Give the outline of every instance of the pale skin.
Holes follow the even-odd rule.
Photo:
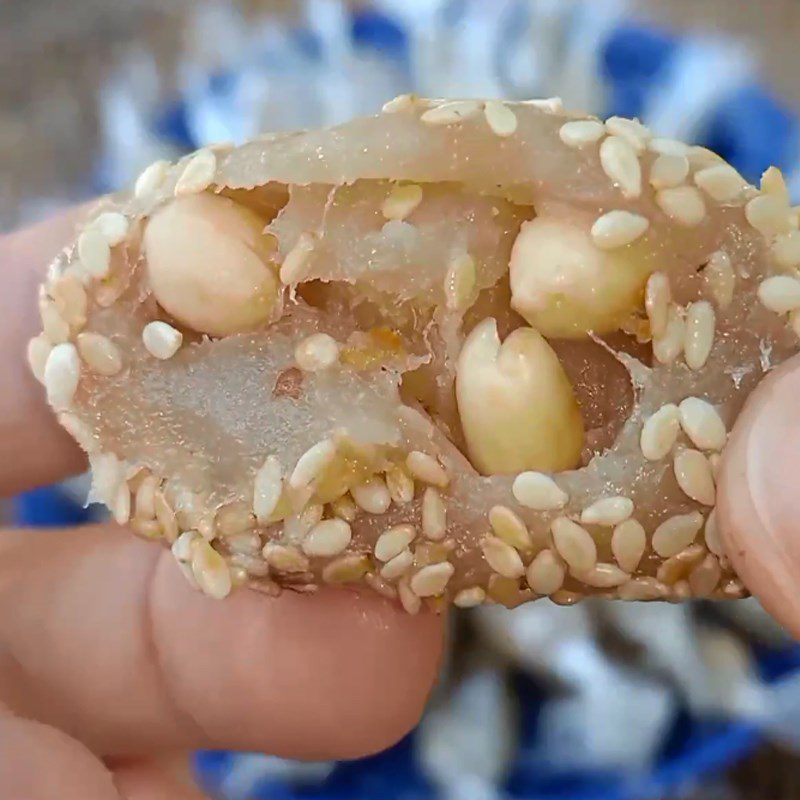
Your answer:
[[[187,780],[184,753],[199,748],[252,750],[305,759],[353,758],[390,746],[417,722],[435,678],[443,643],[443,619],[431,614],[409,615],[377,595],[324,590],[311,597],[287,593],[277,599],[241,590],[223,602],[208,599],[188,587],[167,551],[110,525],[85,530],[0,531],[0,784],[10,796],[36,800],[188,800],[202,796]],[[729,556],[746,585],[793,634],[800,636],[800,544],[796,520],[800,509],[795,476],[800,474],[800,358],[772,374],[751,397],[726,449],[718,488],[718,518]],[[39,331],[34,294],[48,260],[73,234],[80,210],[0,240],[0,494],[9,495],[60,479],[84,469],[83,455],[57,424],[24,360],[25,343]]]

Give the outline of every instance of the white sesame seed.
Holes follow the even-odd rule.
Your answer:
[[[779,234],[776,238],[771,247],[771,254],[776,264],[780,267],[786,269],[793,269],[800,266],[800,231],[793,230],[788,233]]]
[[[611,539],[611,551],[620,567],[627,573],[633,573],[638,566],[646,548],[646,534],[642,525],[636,519],[627,519],[615,527]]]
[[[659,155],[654,161],[651,167],[649,182],[656,190],[678,187],[687,179],[689,171],[689,161],[684,155]]]
[[[284,519],[283,528],[283,535],[286,540],[292,543],[299,543],[315,525],[319,523],[322,518],[324,510],[322,504],[316,503],[305,505],[300,513],[288,517]]]
[[[118,245],[125,239],[128,233],[130,225],[129,221],[125,215],[121,213],[108,211],[102,213],[91,222],[91,227],[99,231],[111,247]]]
[[[191,565],[194,577],[203,592],[210,597],[217,599],[223,599],[230,593],[232,585],[230,572],[224,558],[205,541],[198,541],[193,548]]]
[[[727,440],[727,433],[725,425],[716,409],[708,402],[696,397],[688,397],[680,403],[679,409],[681,426],[694,445],[702,450],[721,450]]]
[[[599,499],[583,510],[580,519],[581,523],[585,525],[591,524],[605,526],[614,526],[629,518],[633,512],[634,504],[630,498],[622,496],[612,496]]]
[[[481,546],[484,557],[491,568],[496,572],[504,577],[515,579],[520,577],[525,573],[525,568],[518,552],[510,545],[498,537],[488,536],[483,541]]]
[[[659,207],[667,216],[678,224],[687,227],[694,227],[700,224],[706,218],[706,208],[701,193],[693,186],[679,186],[674,188],[668,188],[658,191],[656,195],[656,201]]]
[[[716,483],[719,472],[721,461],[721,456],[719,452],[711,453],[707,456],[712,473],[712,475]]]
[[[705,523],[704,538],[706,545],[711,552],[718,556],[724,556],[724,549],[719,534],[716,518],[716,509],[712,509]]]
[[[423,495],[422,506],[422,531],[424,536],[429,539],[435,541],[441,540],[446,535],[446,507],[439,492],[435,488],[427,487]]]
[[[698,510],[684,514],[675,515],[662,522],[653,533],[651,543],[654,551],[663,558],[668,558],[676,555],[693,543],[703,524],[703,516]]]
[[[691,165],[696,169],[700,169],[707,166],[719,164],[726,164],[725,160],[718,154],[706,147],[697,145],[693,145],[689,149],[687,154]]]
[[[636,198],[640,196],[642,191],[642,181],[641,166],[635,149],[624,139],[618,136],[609,136],[602,143],[600,147],[600,160],[602,168],[607,176],[621,191],[625,198]]]
[[[483,588],[477,586],[473,586],[462,590],[457,593],[453,600],[454,606],[461,608],[472,608],[480,605],[486,600],[486,594]]]
[[[703,275],[706,285],[714,300],[720,308],[725,308],[730,304],[733,298],[736,277],[729,254],[720,250],[713,254],[703,271]]]
[[[406,548],[385,563],[380,571],[381,577],[389,581],[394,581],[406,574],[413,565],[414,557],[410,550]]]
[[[595,565],[597,558],[597,551],[595,542],[590,533],[584,528],[566,517],[558,517],[551,524],[551,531],[555,547],[558,553],[571,568],[579,572],[583,572],[592,569]]]
[[[774,166],[770,166],[762,173],[760,187],[762,192],[768,194],[773,195],[787,205],[790,203],[790,197],[788,188],[781,170]]]
[[[404,610],[409,614],[414,615],[418,613],[421,607],[421,600],[411,589],[407,578],[403,578],[398,584],[397,588],[399,599]]]
[[[537,98],[521,101],[524,105],[528,105],[546,113],[554,114],[563,112],[564,108],[562,98],[558,97],[552,97],[550,98]]]
[[[135,197],[139,199],[143,199],[156,192],[163,183],[170,168],[170,162],[163,160],[158,160],[146,167],[138,177],[135,183],[134,192]]]
[[[605,126],[600,121],[587,119],[588,120],[575,120],[564,123],[559,130],[559,136],[562,142],[568,146],[574,148],[579,148],[599,141],[605,134]]]
[[[481,110],[481,105],[477,101],[467,100],[445,102],[424,112],[420,118],[423,123],[432,126],[449,125],[461,122],[478,114]]]
[[[225,543],[230,549],[232,553],[253,557],[260,555],[262,550],[262,543],[260,537],[256,532],[252,531],[244,531],[225,537]]]
[[[698,301],[690,304],[687,309],[684,344],[684,355],[686,363],[692,370],[700,370],[705,364],[713,347],[715,331],[716,319],[714,310],[710,303],[706,301]]]
[[[53,302],[48,299],[46,299],[40,303],[40,311],[44,334],[49,341],[53,344],[66,343],[70,337],[70,329],[68,324],[61,315]]]
[[[772,238],[782,233],[787,233],[791,230],[790,211],[788,204],[775,195],[762,194],[749,201],[745,207],[745,215],[748,222],[767,238]]]
[[[118,347],[108,338],[100,334],[89,332],[82,332],[77,338],[77,349],[82,359],[92,371],[104,376],[112,376],[118,373],[122,367],[122,358]]]
[[[651,139],[648,143],[648,148],[653,152],[663,155],[682,157],[688,156],[689,148],[686,144],[677,140],[668,138],[658,137]]]
[[[345,494],[330,503],[331,510],[334,515],[350,522],[356,519],[358,508],[352,499],[349,494]]]
[[[413,94],[406,93],[397,96],[383,105],[382,110],[385,113],[394,113],[407,111],[413,108],[415,97]]]
[[[352,554],[343,556],[331,562],[325,566],[322,572],[323,581],[330,584],[354,583],[362,579],[365,575],[369,568],[370,564],[368,557],[362,554]]]
[[[83,268],[93,277],[97,279],[105,278],[109,274],[111,263],[111,256],[109,244],[105,237],[97,230],[90,228],[80,234],[77,245],[79,259]]]
[[[449,481],[449,477],[445,469],[435,458],[430,455],[420,451],[411,451],[406,458],[406,466],[411,476],[425,483],[441,488],[447,487]]]
[[[189,530],[181,533],[172,544],[171,549],[173,555],[177,561],[186,563],[191,561],[194,548],[196,543],[201,540],[197,532],[193,530]]]
[[[530,549],[532,542],[527,528],[523,520],[512,510],[506,506],[496,505],[490,509],[488,517],[490,524],[496,536],[514,548],[524,551]]]
[[[485,102],[484,113],[487,123],[492,131],[499,137],[508,137],[512,135],[516,132],[518,124],[517,117],[511,109],[501,101],[493,100],[489,100]]]
[[[655,461],[662,459],[669,453],[676,442],[680,427],[680,416],[678,407],[673,404],[666,404],[659,409],[644,422],[640,438],[640,447],[646,460]]]
[[[697,597],[706,597],[712,594],[718,584],[721,577],[721,571],[718,559],[710,553],[698,566],[693,569],[688,578],[688,582],[691,590],[692,596]]]
[[[386,470],[385,479],[392,501],[399,505],[405,505],[413,500],[415,491],[414,482],[404,467],[398,464],[394,464]]]
[[[720,163],[702,169],[695,173],[694,178],[695,184],[717,202],[722,203],[729,203],[739,200],[747,186],[747,182],[731,165]]]
[[[131,493],[127,483],[123,480],[117,489],[114,499],[112,512],[115,522],[120,525],[124,525],[129,521],[131,510]]]
[[[302,572],[306,572],[309,568],[309,559],[296,548],[269,542],[262,548],[262,555],[270,567],[279,572],[293,573]]]
[[[301,233],[292,249],[286,255],[280,267],[279,276],[282,283],[288,285],[299,283],[307,277],[310,264],[310,258],[315,246],[315,239],[313,235],[307,232]]]
[[[413,593],[420,597],[430,597],[442,594],[455,570],[453,564],[446,562],[442,562],[423,567],[411,577],[409,585]]]
[[[642,216],[631,212],[620,210],[614,210],[603,215],[596,220],[591,229],[591,236],[596,246],[601,249],[608,250],[619,248],[629,244],[635,241],[645,234],[650,225],[649,220]]]
[[[313,372],[323,370],[328,368],[338,361],[339,355],[339,346],[335,339],[324,333],[318,333],[307,337],[300,342],[293,353],[298,366],[302,371]]]
[[[80,360],[75,346],[70,343],[61,343],[52,348],[46,360],[44,371],[44,382],[49,403],[57,410],[65,409],[70,405],[77,390],[80,378]]]
[[[130,521],[130,526],[135,533],[144,538],[153,540],[161,538],[161,530],[157,522],[151,519],[149,520],[135,518]]]
[[[653,355],[660,364],[669,364],[675,361],[682,352],[685,340],[685,322],[682,309],[672,303],[668,310],[667,324],[663,334],[653,338],[652,345]]]
[[[618,586],[625,583],[630,579],[630,575],[625,572],[615,565],[607,563],[598,563],[590,570],[576,574],[577,578],[586,585],[596,588],[610,588]]]
[[[404,220],[416,209],[423,199],[423,188],[417,184],[398,184],[393,187],[382,205],[382,215],[389,220]]]
[[[617,594],[619,599],[632,601],[653,600],[667,596],[668,588],[655,579],[648,577],[642,578],[634,578],[619,587]]]
[[[527,583],[537,595],[548,596],[559,590],[563,584],[565,576],[565,569],[562,563],[549,549],[545,549],[536,556],[527,567],[526,574]]]
[[[349,544],[352,536],[350,525],[342,519],[336,518],[328,520],[323,520],[313,527],[306,536],[301,545],[303,550],[307,555],[317,557],[329,557],[337,555],[344,551]]]
[[[39,334],[28,342],[26,354],[29,367],[33,374],[40,383],[44,383],[45,367],[52,348],[51,343],[44,334]]]
[[[234,501],[219,508],[216,513],[214,521],[215,531],[224,536],[231,536],[253,528],[256,522],[251,510],[251,505],[243,501]]]
[[[209,148],[199,150],[189,158],[184,167],[182,172],[175,185],[175,196],[180,197],[205,191],[213,181],[217,168],[217,161],[216,154]]]
[[[800,280],[786,275],[779,275],[770,277],[761,282],[757,291],[758,296],[761,302],[766,308],[779,314],[785,314],[800,309]]]
[[[383,562],[388,562],[399,554],[409,546],[416,536],[416,531],[413,525],[409,524],[400,524],[387,529],[377,538],[374,548],[374,554],[376,559]]]
[[[363,510],[372,514],[382,514],[387,511],[391,503],[391,497],[385,483],[381,478],[376,476],[371,478],[359,485],[352,487],[350,491],[353,498],[357,505]]]
[[[562,508],[567,504],[569,497],[550,476],[540,472],[526,471],[517,475],[512,484],[512,493],[515,499],[523,506],[540,511],[557,510]]]
[[[715,501],[715,489],[713,476],[706,456],[698,450],[690,449],[681,449],[674,457],[673,466],[677,482],[684,493],[692,499],[705,505],[713,506]]]
[[[650,130],[637,119],[631,119],[615,116],[608,119],[604,125],[609,134],[623,138],[637,153],[642,153],[651,137]]]
[[[161,491],[156,491],[154,498],[154,507],[157,521],[167,542],[175,542],[178,536],[178,527],[174,512]]]
[[[282,468],[280,462],[274,455],[269,455],[256,472],[254,479],[253,498],[252,510],[260,524],[267,523],[278,505],[282,492]]]
[[[85,324],[88,301],[86,292],[80,280],[75,273],[66,273],[54,281],[49,288],[55,304],[61,315],[73,330],[82,328]]]
[[[289,479],[289,485],[293,488],[298,489],[307,487],[320,476],[325,469],[330,465],[336,454],[336,446],[332,440],[328,439],[319,442],[307,450],[299,459]]]
[[[156,320],[146,324],[142,332],[142,341],[147,351],[153,356],[161,360],[166,360],[174,356],[181,346],[184,335],[166,322]]]
[[[465,252],[456,256],[450,263],[444,282],[444,291],[447,309],[453,311],[462,310],[465,306],[474,291],[476,282],[476,273],[475,262],[469,254]]]
[[[159,481],[157,477],[153,475],[148,475],[142,481],[137,488],[135,493],[134,516],[139,519],[155,519],[155,493],[158,487]]]
[[[660,337],[666,332],[672,295],[668,276],[662,272],[654,272],[648,278],[645,289],[645,308],[650,324],[652,337]]]

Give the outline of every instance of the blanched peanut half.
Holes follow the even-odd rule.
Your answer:
[[[590,234],[591,220],[572,221],[554,216],[543,216],[524,223],[513,247],[510,262],[511,306],[547,338],[580,338],[590,331],[600,334],[616,330],[625,319],[641,305],[643,288],[655,265],[638,242],[612,250],[601,250],[593,242]]]
[[[532,328],[521,328],[512,332],[501,346],[495,319],[487,318],[474,328],[466,340],[458,359],[456,381],[457,402],[470,460],[482,474],[517,473],[526,470],[557,471],[572,468],[578,463],[584,434],[582,421],[572,387],[554,352],[544,338]]]
[[[148,223],[144,236],[148,273],[154,296],[161,306],[184,325],[198,332],[221,336],[250,329],[270,319],[278,297],[278,282],[271,258],[274,248],[274,238],[263,235],[264,223],[254,212],[224,196],[202,193],[176,199],[155,214]]]

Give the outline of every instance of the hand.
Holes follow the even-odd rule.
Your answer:
[[[251,591],[238,591],[223,602],[208,599],[189,587],[168,551],[110,524],[74,530],[0,532],[0,781],[3,797],[39,800],[188,800],[202,795],[169,765],[175,754],[199,748],[253,750],[302,759],[352,758],[386,748],[412,728],[418,720],[435,677],[443,643],[443,619],[425,612],[414,618],[376,595],[324,590],[310,597],[286,593],[276,600]],[[81,452],[60,428],[44,401],[44,391],[29,373],[24,356],[26,341],[38,331],[35,294],[48,260],[71,237],[76,214],[0,239],[0,496],[55,481],[85,468]]]

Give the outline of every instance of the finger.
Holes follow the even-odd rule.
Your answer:
[[[190,772],[189,757],[184,756],[178,759],[145,760],[113,765],[114,783],[126,800],[208,800],[208,796],[197,787]]]
[[[719,479],[717,515],[722,540],[736,570],[749,590],[760,599],[765,608],[796,636],[800,636],[800,492],[798,488],[800,464],[800,360],[796,358],[781,367],[767,377],[749,399],[735,426],[725,450]]]
[[[31,487],[50,483],[80,470],[84,462],[83,455],[73,441],[61,428],[46,403],[43,389],[31,374],[26,361],[26,348],[28,340],[41,331],[36,298],[38,286],[44,278],[48,264],[72,236],[76,223],[87,211],[82,207],[23,232],[0,237],[0,277],[3,287],[0,297],[0,441],[0,496],[8,495]]]
[[[442,619],[425,613],[413,618],[377,595],[359,595],[343,590],[322,590],[312,597],[286,593],[274,599],[252,591],[236,591],[225,602],[207,599],[188,586],[167,551],[118,529],[98,527],[70,532],[26,534],[10,533],[0,538],[0,685],[14,711],[64,729],[101,754],[148,753],[199,747],[258,750],[292,757],[329,759],[356,756],[384,748],[402,736],[416,723],[435,677],[442,646]]]

